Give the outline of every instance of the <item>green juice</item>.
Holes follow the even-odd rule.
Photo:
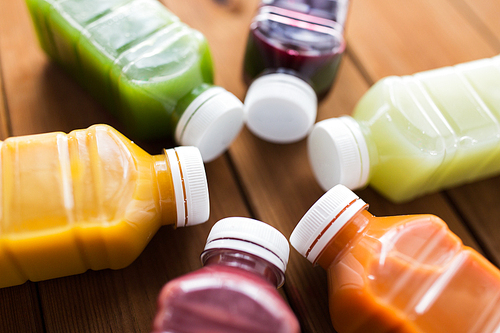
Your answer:
[[[213,65],[207,41],[201,33],[187,26],[156,0],[26,0],[42,47],[50,56],[64,68],[99,101],[125,124],[131,137],[144,140],[174,137],[180,144],[197,146],[201,144],[213,147],[209,153],[201,152],[205,161],[217,156],[226,149],[243,124],[242,103],[230,93],[213,85]],[[199,134],[186,138],[175,137],[176,128],[185,110],[177,105],[180,99],[206,85],[213,86],[219,93],[211,110],[195,109],[199,116],[185,115],[194,122],[183,121],[183,126],[200,127]],[[217,147],[222,144],[216,136],[224,137],[223,147]],[[214,126],[219,133],[212,133]]]
[[[348,186],[353,189],[362,187],[368,184],[394,202],[403,202],[425,194],[494,175],[500,174],[500,56],[419,73],[409,76],[384,78],[375,84],[359,101],[351,117],[326,120],[317,124],[309,140],[309,150],[312,165],[319,182],[326,189],[338,183],[349,182]],[[341,131],[346,129],[347,141],[340,146],[341,140],[332,131]],[[350,153],[353,157],[348,168],[345,161]],[[331,175],[336,168],[336,177]]]

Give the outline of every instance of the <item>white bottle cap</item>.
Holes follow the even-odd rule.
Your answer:
[[[278,143],[289,143],[301,140],[308,135],[316,119],[317,111],[317,98],[315,93],[311,86],[301,79],[289,74],[277,73],[262,76],[254,81],[249,88],[244,102],[245,106],[245,114],[247,126],[255,135],[267,141]]]
[[[369,155],[366,141],[360,128],[358,123],[350,116],[342,116],[344,117],[327,119],[317,123],[314,127],[308,139],[308,152],[310,163],[316,178],[320,185],[325,191],[338,184],[342,184],[353,190],[360,188],[366,185],[369,177],[370,165]]]
[[[242,102],[231,93],[220,87],[212,87],[200,94],[187,108],[180,118],[176,127],[175,136],[176,141],[181,145],[196,146],[200,151],[204,161],[207,162],[211,161],[223,153],[230,145],[242,128],[244,115]]]
[[[337,185],[324,194],[306,213],[294,229],[290,237],[290,243],[299,253],[313,263],[315,263],[322,251],[329,243],[332,239],[349,220],[368,205],[354,193],[343,185]]]
[[[176,147],[165,151],[171,170],[174,187],[177,216],[177,227],[189,226],[203,223],[207,221],[209,217],[210,209],[208,187],[206,175],[201,155],[199,151],[196,147]]]
[[[202,255],[202,260],[207,250],[214,249],[232,249],[248,253],[259,257],[269,262],[278,268],[284,274],[287,266],[289,255],[289,243],[283,234],[273,227],[263,222],[249,218],[241,217],[229,217],[218,221],[212,228],[208,237],[205,249]],[[280,286],[283,281],[279,281]]]

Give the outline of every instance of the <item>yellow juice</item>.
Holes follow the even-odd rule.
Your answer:
[[[0,262],[0,288],[23,283],[27,280],[35,281],[81,273],[89,269],[123,268],[135,260],[161,225],[172,224],[179,226],[204,222],[208,217],[208,195],[203,165],[199,151],[192,147],[182,147],[165,151],[165,155],[150,155],[108,125],[95,125],[87,129],[74,131],[68,134],[58,132],[10,138],[0,144],[1,161]],[[198,207],[185,207],[184,191],[189,191],[190,171],[201,185],[202,199],[197,201]],[[183,149],[190,152],[188,166],[183,161]],[[196,214],[191,214],[192,209],[197,210]]]

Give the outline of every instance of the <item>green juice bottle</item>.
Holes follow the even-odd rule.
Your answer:
[[[317,180],[325,190],[340,183],[354,190],[369,185],[394,202],[404,202],[424,194],[495,175],[500,174],[500,56],[489,58],[400,77],[391,76],[378,81],[359,101],[352,115],[324,120],[316,124],[308,139],[308,149],[310,161]]]
[[[149,140],[174,137],[179,144],[197,146],[201,152],[204,161],[210,161],[226,150],[243,126],[243,105],[236,97],[224,89],[213,85],[213,65],[207,41],[201,33],[187,26],[156,0],[26,0],[40,44],[47,54],[64,68],[97,99],[125,124],[130,136],[137,139]]]

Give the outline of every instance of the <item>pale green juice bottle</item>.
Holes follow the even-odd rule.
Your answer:
[[[213,85],[213,65],[207,41],[201,33],[187,26],[156,0],[26,0],[42,47],[48,55],[61,65],[83,86],[127,126],[130,137],[147,140],[174,137],[179,144],[197,146],[205,161],[210,161],[225,151],[243,126],[243,105],[235,96],[222,88]],[[186,98],[192,100],[192,104],[178,103]]]
[[[500,56],[489,58],[401,77],[391,76],[378,81],[359,101],[352,115],[324,120],[316,124],[308,140],[309,158],[316,177],[321,186],[326,190],[340,183],[352,189],[357,189],[369,185],[394,202],[403,202],[425,194],[494,175],[500,174]]]

